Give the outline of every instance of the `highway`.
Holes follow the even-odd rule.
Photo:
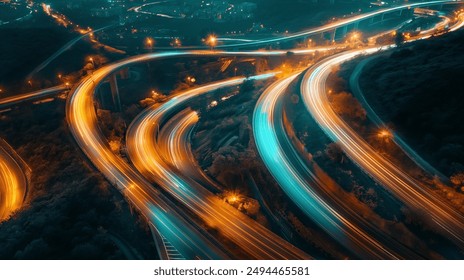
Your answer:
[[[0,110],[9,108],[23,102],[30,102],[35,101],[53,96],[62,93],[70,88],[66,85],[60,85],[53,87],[32,92],[12,96],[0,99]]]
[[[188,108],[183,110],[170,119],[163,127],[159,136],[157,142],[161,144],[164,142],[160,140],[165,139],[168,144],[164,144],[165,152],[161,153],[166,156],[165,160],[171,163],[182,175],[193,179],[212,192],[216,194],[222,192],[222,189],[219,184],[206,175],[194,157],[190,144],[191,134],[199,119],[197,112]]]
[[[440,0],[436,1],[431,1],[416,3],[410,3],[388,8],[386,8],[362,14],[344,19],[321,26],[294,33],[281,36],[261,39],[257,38],[240,38],[236,39],[232,38],[216,38],[217,42],[227,43],[225,44],[220,44],[213,47],[216,49],[237,49],[245,47],[260,47],[272,44],[294,40],[332,31],[338,28],[375,17],[385,13],[391,13],[406,9],[411,9],[419,7],[424,7],[436,5],[456,5],[464,3],[464,1],[455,1]],[[209,49],[212,46],[187,46],[177,47],[174,49],[191,50]],[[171,50],[174,48],[162,47],[158,47],[157,50]],[[169,1],[160,1],[162,2],[148,3],[144,5],[153,5]],[[130,9],[130,10],[141,9],[143,6],[139,6]]]
[[[305,74],[301,84],[301,91],[304,102],[307,109],[325,133],[342,148],[346,155],[350,158],[368,174],[404,203],[427,224],[433,229],[441,233],[460,247],[464,249],[464,216],[448,204],[431,190],[414,179],[408,174],[380,155],[345,122],[331,108],[327,95],[326,81],[334,67],[358,55],[376,52],[378,48],[361,50],[351,51],[335,55],[316,64]]]
[[[20,208],[24,199],[27,187],[27,178],[20,165],[8,151],[4,147],[3,140],[0,138],[0,222],[9,217],[11,213]]]
[[[200,217],[209,226],[216,229],[222,235],[234,242],[240,249],[245,252],[253,259],[309,259],[310,257],[222,200],[191,178],[180,173],[175,165],[183,165],[185,170],[194,159],[188,158],[189,154],[185,154],[183,147],[190,141],[179,136],[187,136],[188,128],[197,117],[194,112],[185,112],[186,121],[181,124],[170,121],[170,117],[188,106],[188,102],[198,96],[220,88],[238,85],[244,82],[246,78],[235,78],[218,82],[181,93],[173,97],[167,102],[159,106],[155,104],[138,115],[129,127],[126,140],[128,153],[132,162],[140,172],[144,176],[152,182],[156,183]],[[254,77],[250,79],[265,79],[275,76],[272,74],[266,74]]]
[[[112,72],[123,66],[151,59],[181,55],[174,53],[155,54],[130,58],[115,64],[105,66],[95,71],[92,75],[85,78],[76,86],[72,90],[69,96],[66,110],[68,125],[77,143],[85,154],[107,179],[121,191],[127,198],[170,243],[187,259],[226,259],[230,258],[219,245],[215,243],[214,239],[196,226],[180,211],[150,183],[118,156],[112,152],[107,141],[98,128],[96,112],[94,106],[94,93],[98,85]]]
[[[259,46],[292,40],[334,30],[341,27],[368,19],[385,13],[390,13],[398,11],[405,9],[412,9],[418,7],[424,7],[434,5],[460,4],[464,3],[463,1],[426,1],[428,2],[413,3],[405,4],[393,7],[382,9],[367,13],[361,14],[356,16],[341,20],[318,27],[280,37],[263,39],[259,39],[255,41],[237,43],[235,44],[229,44],[219,45],[215,48],[231,48],[246,47]]]
[[[161,233],[171,243],[187,258],[191,259],[196,258],[214,259],[229,258],[219,244],[215,243],[214,239],[189,221],[185,214],[175,206],[158,191],[154,189],[151,183],[120,158],[111,151],[106,140],[99,130],[94,105],[94,93],[99,84],[110,74],[124,67],[137,63],[158,59],[163,59],[177,57],[204,56],[260,56],[285,55],[288,51],[262,51],[242,52],[198,51],[173,51],[161,53],[152,53],[136,56],[108,65],[104,66],[85,78],[73,88],[68,98],[67,110],[67,118],[70,129],[77,143],[95,166],[111,182],[120,190]],[[293,52],[295,54],[308,54],[316,50],[302,50]],[[427,4],[447,3],[450,1],[434,1]],[[409,6],[422,5],[427,3],[410,4]],[[166,103],[176,102],[175,97]],[[174,177],[169,180],[178,179]],[[324,28],[334,28],[325,26]]]
[[[451,27],[449,31],[451,32],[456,31],[464,27],[464,12],[461,12],[456,16],[457,22],[454,26]]]
[[[256,105],[253,117],[253,130],[258,151],[268,169],[284,191],[295,204],[311,219],[317,224],[329,235],[359,258],[368,259],[391,259],[410,258],[417,259],[421,257],[413,252],[368,221],[359,213],[338,193],[333,192],[330,187],[331,182],[326,182],[312,171],[310,166],[304,162],[294,147],[286,132],[283,117],[283,106],[285,94],[289,84],[296,80],[300,73],[291,76],[278,81],[265,90]]]
[[[205,258],[219,259],[228,257],[212,242],[213,238],[197,231],[183,217],[182,213],[177,213],[173,207],[160,192],[155,190],[152,184],[119,157],[112,152],[106,139],[101,133],[97,123],[97,118],[94,106],[94,94],[96,89],[102,81],[112,73],[122,68],[138,63],[158,59],[164,59],[178,57],[205,56],[258,56],[287,55],[286,51],[225,52],[216,51],[178,51],[174,52],[152,53],[131,57],[109,65],[104,66],[83,79],[73,88],[68,96],[68,101],[66,111],[68,124],[76,142],[89,159],[106,178],[115,185],[166,238],[186,259]],[[314,52],[314,50],[305,50],[295,54],[304,54]],[[176,102],[175,98],[167,102]]]

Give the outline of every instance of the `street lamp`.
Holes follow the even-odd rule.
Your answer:
[[[312,39],[308,39],[308,48],[312,47],[313,45],[313,40]]]
[[[152,50],[154,44],[154,40],[152,38],[148,37],[147,37],[145,41],[146,47],[151,50]]]
[[[182,45],[180,39],[176,38],[172,41],[171,46],[176,47],[180,47]]]
[[[382,139],[387,139],[392,138],[392,132],[387,129],[382,129],[378,132],[377,136]]]
[[[210,35],[207,40],[206,42],[211,48],[212,50],[217,44],[217,37],[214,35]]]

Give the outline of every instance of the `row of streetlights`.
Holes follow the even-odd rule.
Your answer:
[[[204,43],[209,46],[210,46],[212,50],[217,44],[217,37],[214,35],[210,35],[205,39],[203,39]],[[151,50],[153,49],[155,44],[155,40],[153,38],[149,37],[148,36],[145,40],[144,44],[147,49]],[[181,47],[182,45],[182,43],[180,39],[178,38],[176,38],[169,44],[173,47]]]

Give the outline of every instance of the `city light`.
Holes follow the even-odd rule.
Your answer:
[[[378,132],[377,136],[380,138],[384,138],[382,139],[388,138],[392,138],[392,132],[387,129],[382,129]]]
[[[213,49],[217,44],[217,37],[214,35],[209,35],[206,41],[206,44],[212,48]]]
[[[341,260],[464,259],[464,173],[459,113],[459,77],[463,59],[459,37],[464,25],[463,0],[364,2],[325,1],[197,0],[188,1],[152,0],[54,1],[50,4],[32,1],[0,0],[0,32],[3,37],[0,85],[0,241],[0,259],[97,259],[224,260],[286,260],[334,259]],[[234,278],[243,278],[249,270],[261,277],[290,276],[294,264],[254,265],[248,270],[236,265]],[[351,276],[377,277],[366,270]],[[324,271],[310,265],[312,276]],[[307,264],[295,264],[296,273]],[[143,274],[154,276],[152,267]],[[420,270],[414,270],[415,277],[421,279]],[[450,270],[435,269],[438,275]],[[50,280],[55,270],[47,270]]]

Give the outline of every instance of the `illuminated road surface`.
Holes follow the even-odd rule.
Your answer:
[[[456,31],[464,27],[464,12],[460,12],[456,17],[458,20],[456,24],[450,28],[450,32]]]
[[[200,258],[205,259],[225,259],[230,258],[218,245],[211,241],[212,237],[207,235],[184,218],[182,212],[177,211],[176,206],[172,205],[162,194],[155,190],[151,183],[144,179],[140,174],[136,172],[125,162],[111,151],[106,139],[101,133],[97,123],[97,118],[94,106],[94,94],[97,86],[112,72],[120,67],[150,59],[175,56],[181,54],[168,53],[164,54],[152,54],[130,58],[121,62],[103,67],[95,71],[92,75],[85,78],[73,89],[68,98],[67,111],[67,118],[70,129],[77,143],[92,162],[105,176],[109,181],[115,185],[155,227],[185,258],[190,259]]]
[[[464,249],[464,218],[461,214],[426,187],[393,164],[379,154],[347,124],[334,112],[327,97],[326,86],[326,81],[334,66],[338,65],[362,53],[373,53],[378,49],[370,49],[358,51],[352,51],[333,56],[313,66],[305,75],[301,84],[301,91],[305,105],[310,113],[325,133],[344,150],[347,155],[373,178],[381,184],[408,206],[430,226],[444,235],[460,247]]]
[[[57,86],[29,93],[16,95],[13,96],[0,99],[0,109],[2,109],[9,108],[22,102],[26,102],[39,100],[40,99],[47,98],[54,95],[59,94],[68,89],[68,86],[64,85],[60,85],[58,86]]]
[[[197,232],[195,226],[189,226],[188,222],[181,217],[183,213],[177,213],[172,205],[144,178],[119,157],[112,152],[106,139],[101,133],[97,123],[97,118],[94,106],[94,93],[99,84],[112,73],[124,67],[138,63],[158,59],[178,57],[203,56],[257,56],[286,55],[286,51],[227,52],[212,51],[182,51],[177,52],[151,53],[132,57],[113,64],[104,66],[85,78],[76,86],[72,90],[68,97],[67,110],[67,119],[70,130],[81,149],[106,178],[122,192],[141,212],[170,243],[174,245],[185,258],[190,259],[199,257],[205,259],[209,258],[219,259],[228,257],[214,244],[211,237]],[[304,54],[314,52],[314,50],[306,50],[295,54]],[[174,98],[169,102],[175,102]]]
[[[168,123],[163,126],[161,133],[157,142],[161,142],[160,139],[165,139],[167,144],[162,147],[167,149],[162,155],[169,155],[163,159],[169,162],[180,171],[183,176],[195,179],[199,183],[214,193],[218,193],[222,192],[222,188],[213,180],[209,176],[205,174],[193,155],[190,141],[192,132],[199,119],[197,112],[193,111],[189,108],[182,111],[170,119]]]
[[[284,37],[280,37],[264,39],[258,39],[255,41],[238,43],[236,44],[228,44],[216,46],[216,48],[245,47],[246,46],[257,46],[276,43],[279,42],[287,41],[331,31],[337,28],[343,27],[343,26],[364,20],[386,13],[390,13],[401,10],[406,9],[412,9],[417,7],[421,7],[435,5],[460,4],[464,1],[429,1],[425,2],[404,4],[399,6],[388,8],[383,9],[372,12],[361,14],[360,15],[341,20],[318,27],[288,35]]]
[[[386,13],[391,13],[406,9],[411,9],[419,7],[425,7],[433,5],[456,5],[464,3],[463,1],[449,1],[442,0],[438,1],[429,1],[425,2],[404,4],[399,6],[382,9],[375,11],[354,16],[318,27],[295,33],[277,37],[261,39],[247,38],[218,38],[215,40],[222,42],[237,42],[239,43],[221,44],[214,47],[217,49],[239,48],[244,47],[257,47],[303,38],[326,32],[330,32],[338,28],[374,17]],[[182,49],[186,50],[191,49],[207,49],[211,46],[188,46],[184,47],[178,47],[175,49]],[[166,1],[152,3],[144,4],[147,5],[158,4]],[[157,49],[167,50],[172,48],[161,47]],[[142,6],[132,8],[132,10],[139,9],[139,13]]]
[[[98,127],[95,110],[93,105],[94,99],[94,93],[99,84],[110,74],[125,66],[150,60],[174,57],[191,56],[253,56],[262,55],[266,56],[287,54],[287,51],[268,51],[240,52],[180,51],[178,52],[152,53],[133,57],[124,60],[98,69],[90,76],[85,77],[73,90],[69,96],[67,107],[67,115],[69,127],[79,146],[96,167],[105,175],[107,179],[119,188],[128,198],[186,258],[226,258],[226,255],[205,237],[201,238],[197,228],[189,226],[188,222],[181,218],[181,214],[174,211],[173,206],[168,203],[161,194],[153,189],[150,183],[143,178],[139,173],[135,171],[111,151],[107,142]],[[297,54],[306,54],[315,50],[302,50],[293,52]],[[448,3],[445,1],[435,1],[432,3]]]
[[[266,90],[256,104],[253,119],[253,129],[257,148],[265,164],[284,191],[301,210],[333,238],[360,258],[371,259],[421,258],[419,256],[375,227],[363,218],[361,213],[357,213],[341,198],[331,192],[329,187],[308,168],[305,162],[301,159],[287,135],[283,123],[283,101],[288,85],[298,77],[299,73],[276,82]]]
[[[16,161],[4,148],[0,146],[0,221],[8,218],[10,214],[21,206],[24,199],[27,186],[27,179],[20,165]]]
[[[185,169],[194,159],[185,154],[183,147],[190,141],[182,137],[188,135],[188,129],[192,122],[198,120],[195,112],[186,113],[186,120],[177,125],[169,120],[172,115],[188,106],[187,102],[200,95],[220,88],[238,85],[244,82],[246,78],[234,78],[187,91],[175,96],[161,106],[155,105],[143,111],[133,122],[128,130],[128,135],[126,140],[128,152],[132,162],[145,177],[161,186],[175,198],[204,220],[207,225],[214,228],[222,235],[233,241],[244,252],[256,259],[306,259],[311,258],[297,248],[282,239],[228,204],[210,192],[194,180],[184,175],[175,168],[175,164]],[[251,79],[264,79],[274,76],[272,74],[253,77]],[[158,135],[158,130],[161,125],[161,131]],[[164,128],[164,122],[168,122]]]

